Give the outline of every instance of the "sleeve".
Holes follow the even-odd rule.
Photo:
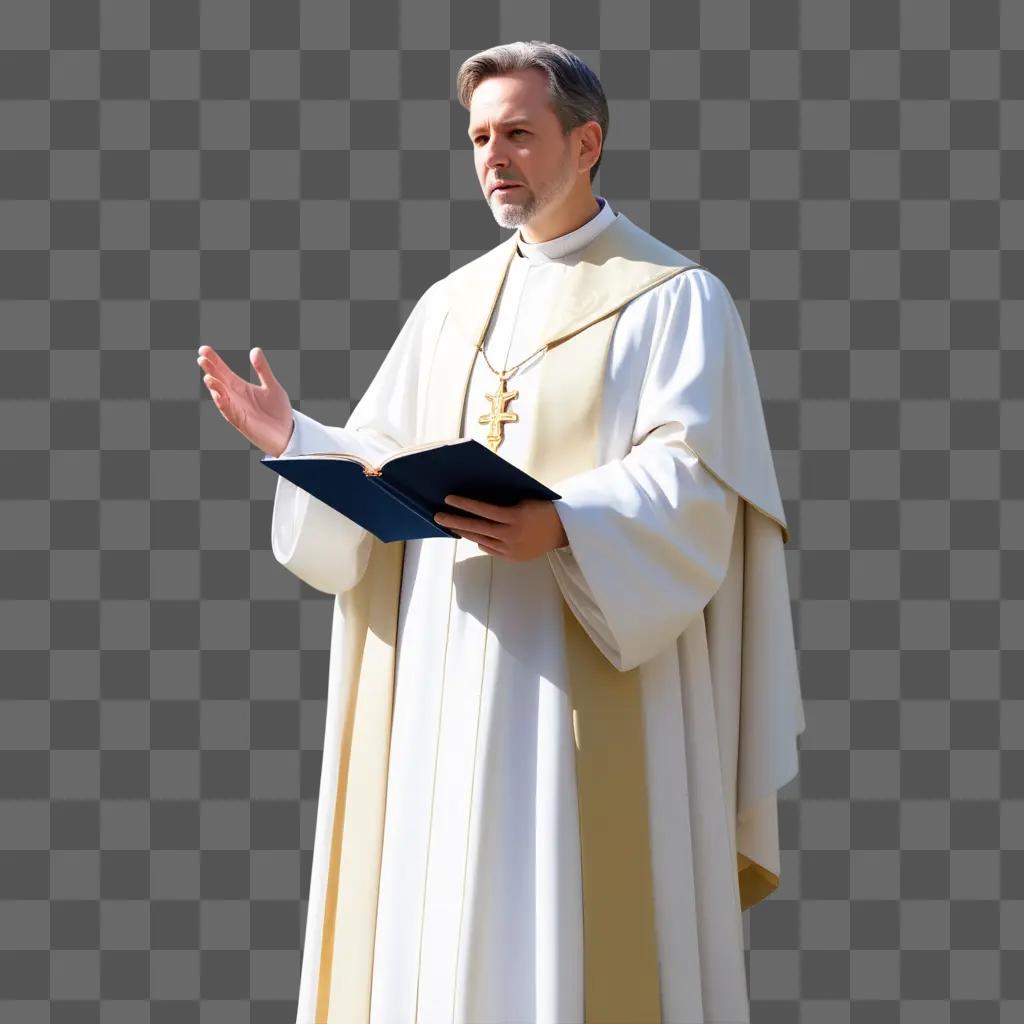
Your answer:
[[[291,455],[327,451],[353,452],[374,463],[393,451],[415,443],[422,345],[431,304],[429,299],[437,285],[432,285],[418,301],[366,391],[356,405],[344,427],[328,426],[297,410],[293,410],[294,430],[283,454]],[[341,594],[357,584],[367,566],[373,534],[284,478],[278,475],[271,523],[271,545],[275,560],[312,587],[326,593]]]
[[[707,411],[709,388],[719,409],[728,404],[721,399],[730,386],[729,367],[738,364],[727,352],[747,342],[742,322],[725,286],[710,272],[702,269],[679,274],[668,283],[675,285],[649,307],[651,343],[640,391],[631,449],[626,455],[552,484],[563,496],[553,502],[562,522],[569,544],[546,554],[569,607],[606,658],[621,671],[630,670],[668,647],[712,598],[727,574],[739,495],[710,470],[685,441],[696,410]]]

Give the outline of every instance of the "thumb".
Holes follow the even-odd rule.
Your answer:
[[[256,347],[250,350],[250,361],[259,379],[261,384],[268,387],[278,383],[276,377],[270,367],[269,361],[261,347]]]

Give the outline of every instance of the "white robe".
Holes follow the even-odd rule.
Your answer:
[[[600,437],[602,466],[552,484],[569,545],[528,562],[480,557],[475,541],[437,538],[406,542],[398,627],[396,680],[369,1024],[583,1024],[583,913],[573,740],[560,606],[564,597],[602,653],[620,669],[641,666],[663,1024],[747,1024],[749,1017],[734,843],[722,782],[707,635],[702,615],[681,624],[675,609],[704,605],[720,586],[736,548],[738,498],[681,443],[685,419],[682,347],[695,331],[711,337],[745,330],[727,289],[713,273],[700,269],[672,277],[630,301],[618,318],[608,361]],[[286,454],[352,450],[375,462],[398,446],[415,445],[415,411],[429,359],[419,340],[435,338],[445,299],[439,281],[423,294],[345,428],[328,427],[299,412]],[[371,535],[279,476],[273,516],[272,549],[279,562],[313,587],[335,595],[354,585],[365,567]],[[592,222],[514,258],[485,345],[495,366],[513,365],[537,348],[545,311],[566,264],[614,215],[606,204]],[[297,1024],[313,1024],[322,906],[329,836],[323,828],[334,793],[327,763],[322,776]],[[478,422],[496,378],[480,357],[474,365],[461,433],[484,442],[487,426]],[[540,356],[530,360],[509,381],[519,394],[509,407],[527,421],[533,407]],[[516,465],[525,455],[526,430],[507,423],[499,454]],[[329,701],[325,751],[338,745]],[[663,539],[657,548],[644,540],[654,532]],[[778,785],[794,774],[781,766]]]

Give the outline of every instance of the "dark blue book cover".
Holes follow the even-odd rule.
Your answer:
[[[375,467],[352,453],[315,453],[275,458],[265,455],[260,462],[386,542],[433,537],[457,538],[458,534],[434,521],[433,516],[443,510],[470,516],[469,511],[445,504],[444,497],[450,493],[498,505],[511,506],[526,498],[557,499],[561,496],[473,438],[462,438],[425,446],[398,450]]]

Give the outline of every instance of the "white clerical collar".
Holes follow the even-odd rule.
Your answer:
[[[617,216],[603,197],[595,196],[601,208],[599,212],[578,228],[549,240],[535,243],[526,242],[522,237],[521,232],[517,230],[517,242],[518,250],[527,261],[533,264],[547,263],[565,256],[583,247],[614,221]]]

